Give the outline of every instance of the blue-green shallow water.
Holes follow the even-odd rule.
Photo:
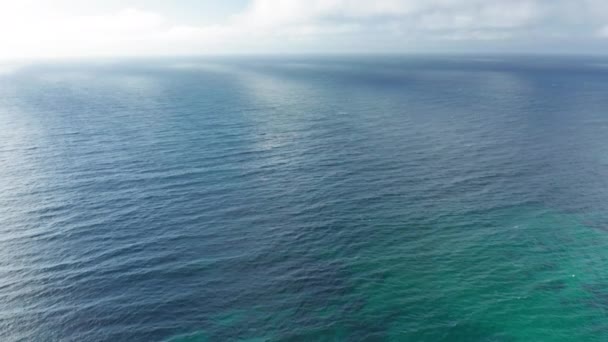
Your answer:
[[[60,62],[1,67],[0,79],[0,341],[606,341],[608,335],[608,61],[600,57],[268,57]]]

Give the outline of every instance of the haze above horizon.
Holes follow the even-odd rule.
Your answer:
[[[517,0],[508,1],[500,0],[378,0],[373,2],[358,0],[258,0],[200,1],[186,0],[177,2],[132,0],[87,1],[63,0],[25,0],[20,2],[0,1],[0,55],[2,59],[28,58],[103,56],[166,56],[220,54],[349,53],[563,53],[600,54],[608,52],[608,2],[596,0],[571,1]]]

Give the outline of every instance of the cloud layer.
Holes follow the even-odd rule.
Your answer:
[[[530,50],[536,52],[568,51],[568,46],[582,48],[587,52],[608,52],[608,2],[603,0],[363,0],[252,0],[246,7],[226,18],[220,25],[185,25],[180,18],[172,17],[143,8],[130,8],[104,13],[74,13],[53,8],[51,1],[26,1],[18,3],[0,0],[0,51],[3,57],[45,57],[111,55],[165,55],[221,53],[332,52],[414,52],[437,51],[511,51]]]

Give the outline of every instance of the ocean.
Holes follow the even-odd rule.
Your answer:
[[[544,341],[607,341],[608,333],[608,57],[539,56],[311,56],[275,56],[72,60],[0,65],[0,341],[6,341]]]

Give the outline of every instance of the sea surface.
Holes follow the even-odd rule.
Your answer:
[[[76,60],[0,64],[0,341],[167,341],[608,341],[608,58],[544,56],[419,56],[315,56]]]

